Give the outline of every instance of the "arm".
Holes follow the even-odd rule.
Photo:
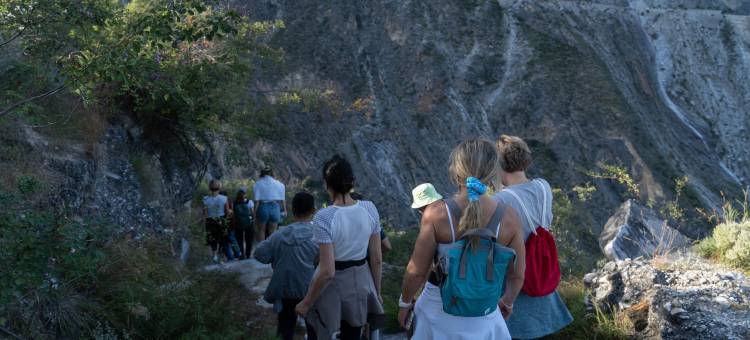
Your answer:
[[[254,254],[254,258],[261,263],[268,264],[273,262],[273,255],[274,243],[280,233],[274,233],[267,239],[263,241],[256,246]]]
[[[319,245],[320,251],[320,263],[318,269],[313,277],[310,287],[304,299],[296,306],[295,311],[300,315],[304,317],[335,275],[335,265],[334,261],[333,244],[331,243]]]
[[[507,319],[512,313],[512,307],[524,283],[525,265],[525,255],[524,234],[522,230],[518,216],[512,208],[508,208],[508,213],[502,223],[501,241],[516,251],[515,265],[510,265],[506,278],[506,288],[505,292],[501,298],[499,304],[503,316]]]
[[[370,268],[373,278],[374,284],[379,297],[380,296],[381,288],[382,264],[382,258],[380,237],[379,233],[374,233],[376,234],[371,234],[368,247]]]
[[[436,212],[437,208],[428,207],[423,216],[421,222],[420,230],[416,240],[413,253],[409,262],[406,268],[402,285],[402,302],[413,302],[418,291],[424,284],[431,268],[433,259],[437,245],[435,231],[433,227],[433,221],[436,217]],[[399,323],[404,326],[408,309],[400,309],[398,316]]]
[[[280,211],[282,215],[282,217],[286,217],[286,212],[287,214],[286,208],[286,204],[285,206],[286,201],[284,200],[280,200],[282,201],[278,201],[278,203],[280,207]]]
[[[381,243],[382,253],[384,254],[392,250],[392,246],[390,240],[387,238],[386,238],[381,241]]]
[[[280,184],[280,194],[282,198],[282,199],[278,201],[278,203],[280,206],[280,212],[285,214],[287,212],[286,205],[285,197],[286,193],[285,186],[284,184],[279,182]]]
[[[225,212],[227,217],[231,218],[233,215],[233,210],[230,202],[227,198],[227,200],[225,203],[225,208],[224,206]]]

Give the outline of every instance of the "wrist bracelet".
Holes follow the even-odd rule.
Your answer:
[[[407,309],[412,307],[413,303],[409,303],[403,302],[403,295],[400,295],[399,298],[398,303],[398,307],[402,309]]]
[[[513,309],[513,304],[511,304],[509,305],[504,302],[505,301],[501,299],[500,302],[503,306],[509,309]]]

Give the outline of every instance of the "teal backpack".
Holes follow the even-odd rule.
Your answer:
[[[509,265],[514,262],[516,254],[514,250],[496,243],[496,235],[499,235],[499,229],[504,209],[499,204],[488,225],[484,228],[473,229],[464,234],[458,240],[451,244],[447,252],[438,259],[438,271],[442,281],[440,288],[444,312],[455,316],[468,317],[476,317],[485,316],[495,311],[500,298],[504,291],[506,275]],[[449,216],[453,215],[460,216],[461,211],[453,200],[445,200],[449,210]],[[472,245],[471,237],[478,237],[477,246]],[[452,230],[454,221],[449,217]]]

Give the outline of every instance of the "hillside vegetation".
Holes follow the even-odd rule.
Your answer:
[[[724,205],[722,222],[717,225],[710,236],[698,243],[697,248],[700,253],[705,256],[743,270],[750,273],[750,210],[746,199],[743,203],[741,211],[737,210],[729,201]]]
[[[90,188],[69,189],[65,176],[76,176],[75,168],[61,174],[55,162],[68,162],[67,153],[78,152],[79,144],[91,157],[114,157],[102,153],[100,140],[107,131],[107,120],[125,116],[135,121],[147,137],[175,153],[183,154],[183,167],[196,169],[195,178],[202,178],[206,166],[200,152],[201,138],[216,130],[226,120],[253,113],[247,102],[239,111],[236,92],[247,90],[252,73],[277,61],[281,53],[264,44],[264,35],[283,26],[282,22],[253,22],[216,2],[194,1],[136,0],[123,7],[119,1],[101,0],[71,1],[4,0],[0,2],[0,116],[3,179],[0,183],[0,274],[0,333],[2,337],[44,339],[67,338],[241,338],[245,333],[246,310],[235,308],[237,303],[249,305],[242,288],[232,277],[198,272],[199,261],[180,262],[179,238],[185,237],[195,245],[203,243],[201,234],[191,231],[200,218],[187,211],[177,212],[169,223],[179,227],[153,232],[138,226],[119,225],[81,203]],[[129,156],[141,185],[160,177],[150,169],[149,158],[140,153]],[[51,142],[56,154],[49,155],[40,150]],[[91,179],[78,178],[79,187]]]

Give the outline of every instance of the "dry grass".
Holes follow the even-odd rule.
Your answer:
[[[558,287],[558,292],[566,304],[574,319],[572,323],[557,333],[543,338],[546,339],[627,339],[631,337],[633,328],[633,324],[624,312],[616,311],[612,313],[608,313],[597,307],[593,312],[587,311],[586,306],[584,301],[586,293],[583,282],[578,278],[570,278],[567,280],[562,281]]]

